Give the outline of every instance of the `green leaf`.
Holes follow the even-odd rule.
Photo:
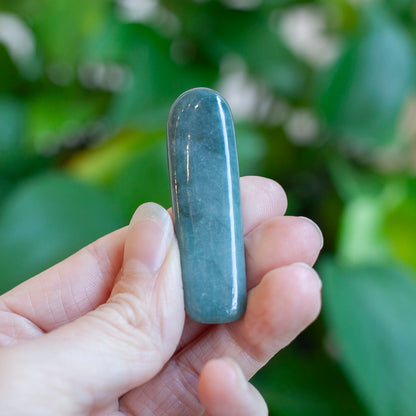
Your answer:
[[[24,119],[25,121],[24,108],[22,102],[13,96],[7,95],[1,95],[0,98],[0,171],[10,171],[18,161],[21,154],[21,140],[23,133]]]
[[[282,95],[292,97],[298,96],[304,93],[307,73],[306,67],[294,57],[274,31],[276,25],[271,21],[276,20],[281,10],[278,6],[273,8],[264,4],[249,11],[232,9],[220,2],[190,3],[187,8],[177,4],[171,4],[171,8],[183,24],[182,35],[206,60],[220,66],[226,56],[237,57],[243,61],[247,66],[249,73],[260,80],[272,90]]]
[[[124,214],[126,219],[131,217],[137,207],[142,203],[152,201],[158,203],[167,208],[171,204],[165,139],[163,139],[139,151],[131,157],[119,174],[115,176],[110,185],[110,189],[113,194],[115,199],[122,205]]]
[[[131,33],[134,38],[134,48],[129,56],[130,64],[133,76],[131,81],[122,92],[115,95],[108,116],[110,121],[117,126],[125,124],[145,128],[159,128],[165,125],[170,107],[178,96],[187,89],[200,86],[211,86],[216,74],[210,66],[199,66],[191,64],[177,64],[171,57],[170,50],[171,46],[169,41],[150,28],[138,24],[133,26]]]
[[[35,155],[26,147],[23,139],[26,133],[26,128],[27,114],[25,102],[12,95],[0,95],[0,175],[4,175],[7,179],[12,181],[25,176],[29,173],[34,171],[39,170],[39,166],[45,167],[45,160]]]
[[[133,157],[151,142],[154,140],[153,134],[145,134],[137,130],[122,130],[112,137],[99,145],[89,147],[76,153],[66,164],[66,170],[85,181],[100,185],[104,185],[109,183],[120,173]],[[161,137],[158,133],[157,138]]]
[[[237,124],[235,127],[237,148],[238,152],[239,168],[241,176],[258,174],[261,169],[265,159],[267,150],[267,145],[264,136],[258,131],[251,126]]]
[[[82,53],[83,48],[90,36],[99,29],[111,5],[109,3],[98,0],[75,0],[68,2],[64,0],[39,0],[35,9],[30,1],[25,1],[25,7],[22,7],[22,13],[27,22],[29,22],[34,32],[41,51],[47,62],[54,62],[65,63],[74,69]]]
[[[138,44],[142,38],[142,31],[145,26],[139,24],[123,22],[114,14],[109,14],[105,22],[97,32],[88,39],[84,49],[82,59],[86,61],[99,62],[114,62],[127,63],[134,58]]]
[[[351,416],[364,416],[366,413],[354,394],[337,365],[324,353],[314,354],[296,351],[296,347],[290,346],[282,351],[263,369],[252,379],[253,384],[260,390],[268,405],[271,416]]]
[[[17,68],[11,58],[8,51],[2,43],[0,43],[0,74],[1,72],[0,81],[0,93],[12,91],[24,83],[20,76]]]
[[[73,137],[79,141],[79,136],[82,137],[83,129],[97,117],[102,110],[102,103],[99,96],[82,90],[67,88],[53,87],[44,91],[40,91],[27,100],[28,112],[28,128],[27,126],[29,147],[34,148],[37,152],[46,153],[52,148]]]
[[[5,178],[0,175],[0,201],[3,201],[8,193],[10,192],[12,188],[12,184]]]
[[[343,212],[340,233],[338,253],[342,260],[350,264],[358,264],[362,262],[376,262],[388,258],[389,254],[388,248],[385,240],[382,235],[382,231],[385,215],[385,211],[380,198],[370,195],[363,194],[349,202]]]
[[[416,286],[406,271],[391,265],[344,267],[329,260],[322,264],[321,272],[324,282],[324,313],[337,349],[337,353],[349,379],[364,402],[375,416],[407,416],[416,414],[416,357],[414,353],[416,342]]]
[[[414,4],[413,0],[396,0],[392,1],[388,0],[384,0],[384,2],[385,6],[389,8],[397,15],[398,15],[407,23],[411,25],[413,24],[412,13],[414,5]]]
[[[351,147],[360,151],[367,150],[373,147],[390,143],[396,139],[398,120],[405,101],[414,85],[415,75],[414,46],[404,28],[390,16],[378,9],[370,9],[363,33],[358,35],[355,39],[350,40],[344,53],[326,79],[321,95],[321,109],[331,130],[337,135],[339,140]]]
[[[325,159],[333,182],[339,196],[346,202],[363,195],[369,195],[373,196],[379,194],[383,189],[385,185],[384,178],[369,170],[361,169],[352,163],[341,154],[334,154],[332,153]]]
[[[388,242],[389,248],[395,258],[406,263],[416,269],[416,259],[415,255],[416,249],[416,242],[415,238],[416,232],[416,222],[415,218],[416,206],[416,186],[411,191],[404,195],[404,197],[400,203],[387,213],[383,226],[383,234],[386,238]]]
[[[340,184],[346,182],[339,186],[346,197],[339,229],[339,237],[337,254],[339,259],[350,265],[373,262],[405,260],[410,264],[414,264],[414,234],[415,230],[413,216],[415,207],[414,200],[414,195],[406,190],[410,187],[406,180],[392,176],[378,177],[374,174],[341,169],[333,172],[337,175],[336,181]],[[344,180],[338,175],[343,172],[351,174],[345,175]]]
[[[13,287],[26,279],[63,259],[77,250],[101,236],[123,225],[121,215],[109,197],[100,190],[58,173],[48,173],[30,179],[15,189],[1,205],[0,218],[0,293]]]
[[[224,10],[219,13],[212,14],[210,25],[212,32],[209,46],[213,51],[207,50],[207,54],[217,53],[218,63],[226,54],[240,56],[248,66],[249,72],[266,84],[271,89],[281,96],[296,97],[304,93],[307,74],[306,66],[301,64],[299,60],[292,55],[277,34],[273,32],[269,14],[261,10],[252,12],[229,10]],[[279,13],[277,7],[273,14]]]

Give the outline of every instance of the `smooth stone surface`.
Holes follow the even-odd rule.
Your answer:
[[[238,163],[233,122],[229,107],[222,97],[214,91],[206,88],[196,88],[183,93],[175,102],[170,111],[167,128],[167,142],[171,193],[176,235],[179,243],[186,310],[191,319],[204,323],[223,323],[238,319],[244,314],[246,305],[246,288],[244,242],[241,214]]]

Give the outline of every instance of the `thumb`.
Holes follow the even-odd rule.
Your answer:
[[[41,364],[40,371],[50,376],[54,374],[58,377],[61,386],[63,382],[75,396],[87,392],[91,400],[107,400],[121,395],[133,388],[144,383],[157,374],[174,352],[181,336],[184,320],[184,311],[178,246],[174,235],[172,221],[167,211],[157,204],[148,203],[139,207],[131,220],[125,244],[123,265],[116,279],[111,295],[106,303],[75,321],[32,341],[30,354],[27,353],[30,343],[26,343],[24,358],[29,366],[34,362]]]

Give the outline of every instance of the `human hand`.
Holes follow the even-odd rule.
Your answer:
[[[283,217],[286,207],[286,197],[281,187],[271,180],[257,177],[246,177],[241,179],[241,193],[247,268],[248,304],[244,318],[232,323],[217,325],[203,325],[185,318],[178,249],[169,214],[157,204],[145,204],[138,208],[129,226],[103,237],[62,262],[27,281],[0,297],[0,413],[15,416],[47,416],[186,415],[238,416],[267,414],[267,408],[260,394],[246,381],[276,353],[295,338],[319,314],[321,282],[311,267],[315,262],[323,243],[321,231],[310,221],[300,217]]]

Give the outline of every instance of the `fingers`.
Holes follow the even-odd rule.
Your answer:
[[[301,263],[282,267],[268,272],[257,286],[249,292],[247,310],[242,320],[226,325],[219,325],[204,333],[177,354],[157,376],[141,388],[127,394],[121,401],[132,415],[139,415],[143,405],[151,412],[162,411],[167,409],[153,407],[155,401],[159,404],[174,402],[183,404],[174,414],[186,416],[197,414],[200,409],[196,386],[199,375],[206,362],[217,357],[228,356],[240,363],[242,370],[248,379],[258,370],[275,354],[292,340],[309,324],[317,317],[321,305],[320,297],[321,283],[315,271],[305,264]],[[167,390],[158,390],[158,386],[168,385],[171,379],[179,380]]]
[[[242,211],[244,234],[247,234],[262,222],[267,220],[276,216],[282,216],[286,212],[287,206],[287,197],[282,187],[276,182],[267,178],[252,176],[249,176],[240,178],[240,192]]]
[[[108,299],[115,278],[122,264],[124,245],[127,232],[127,226],[99,239],[65,260],[23,283],[0,297],[0,311],[12,312],[21,317],[20,332],[24,331],[28,323],[37,325],[42,331],[48,332],[64,324],[72,321],[97,307]]]
[[[208,362],[202,370],[199,381],[198,386],[199,399],[205,410],[204,416],[266,416],[268,413],[267,406],[263,398],[257,390],[250,384],[246,380],[244,375],[236,362],[228,358],[223,359],[214,359]]]
[[[254,287],[267,272],[274,269],[297,262],[303,262],[311,266],[314,264],[323,245],[323,237],[321,231],[315,223],[304,217],[276,217],[264,222],[247,235],[245,239],[246,263],[248,283],[249,288]]]
[[[101,402],[118,397],[134,387],[145,382],[157,373],[174,352],[183,328],[184,310],[178,248],[174,236],[172,222],[166,210],[156,204],[148,203],[138,208],[130,224],[125,245],[123,263],[110,297],[106,303],[78,319],[30,342],[13,347],[25,367],[29,368],[32,374],[38,371],[51,375],[50,385],[54,385],[53,377],[59,377],[59,388],[73,389],[67,397],[79,397],[85,402]],[[73,414],[84,414],[77,409]]]
[[[284,215],[287,208],[287,197],[282,187],[276,182],[270,179],[256,176],[247,176],[240,178],[240,191],[244,232],[245,236],[262,223],[274,217]],[[178,348],[180,349],[195,337],[199,335],[207,326],[196,322],[187,317],[183,335]]]
[[[124,245],[127,232],[127,226],[98,240],[62,262],[20,285],[0,298],[0,311],[12,312],[22,317],[16,325],[17,332],[30,337],[33,332],[31,326],[35,325],[41,329],[35,333],[48,332],[64,324],[72,321],[92,310],[107,300],[114,284],[114,280],[122,264]],[[253,176],[241,178],[241,189],[242,211],[245,233],[249,232],[262,222],[272,217],[284,214],[287,204],[286,196],[280,185],[269,179]]]
[[[308,219],[303,217],[288,217],[276,216],[265,221],[250,231],[245,237],[245,248],[247,284],[249,290],[259,283],[261,279],[268,271],[297,262],[302,262],[312,266],[315,262],[323,245],[323,239],[321,231],[315,223]],[[178,348],[181,348],[202,332],[207,327],[187,319],[184,332]]]
[[[304,263],[295,263],[295,264],[270,271],[265,275],[260,284],[250,292],[248,308],[244,319],[233,323],[228,329],[228,333],[220,342],[228,342],[232,339],[237,352],[242,352],[251,363],[243,367],[245,374],[250,377],[259,369],[259,363],[264,364],[277,352],[287,345],[318,316],[321,305],[321,282],[316,272]]]

